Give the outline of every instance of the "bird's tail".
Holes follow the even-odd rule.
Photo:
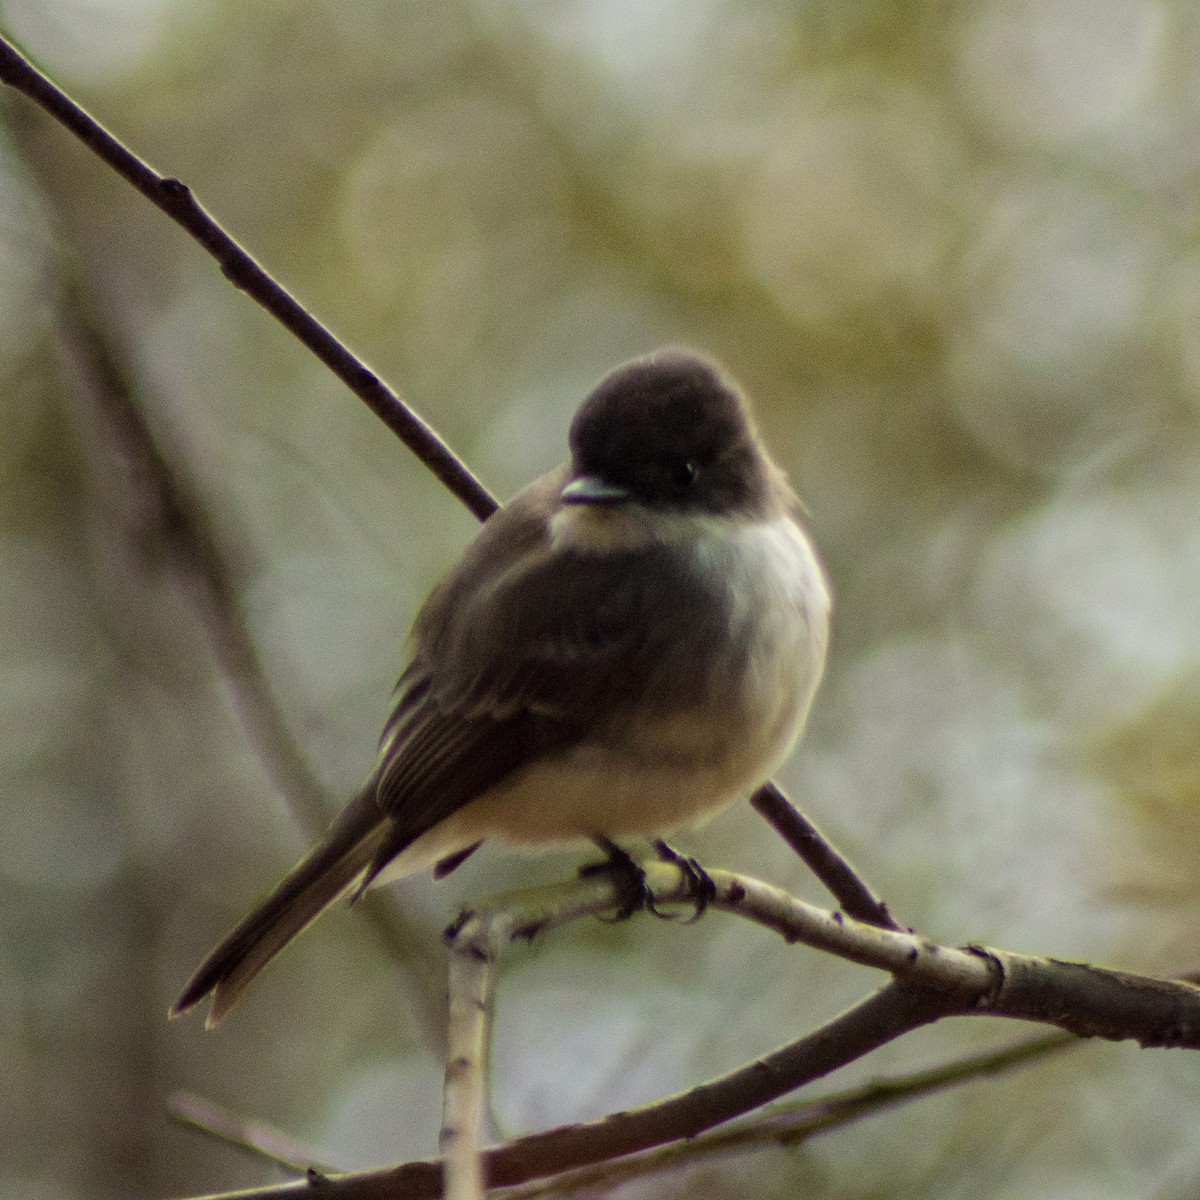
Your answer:
[[[379,820],[377,807],[371,822],[363,821],[361,803],[352,803],[318,846],[288,874],[266,898],[226,936],[197,969],[170,1010],[171,1017],[180,1015],[214,992],[205,1027],[213,1028],[224,1018],[259,971],[326,908],[353,887],[371,863],[378,846],[387,834],[388,822]]]

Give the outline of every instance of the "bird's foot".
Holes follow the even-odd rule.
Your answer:
[[[584,866],[579,872],[583,877],[604,873],[614,878],[621,892],[621,900],[615,915],[601,919],[614,923],[628,919],[636,912],[644,910],[663,920],[678,920],[678,914],[663,911],[657,907],[644,870],[628,852],[604,835],[593,835],[593,841],[606,854],[603,861]],[[657,857],[662,861],[677,866],[684,876],[687,898],[694,906],[694,911],[686,923],[697,921],[717,895],[716,884],[695,858],[680,854],[660,838],[653,843]]]
[[[700,918],[717,895],[717,888],[711,877],[694,857],[682,855],[663,840],[657,838],[653,844],[657,855],[661,861],[674,864],[679,868],[685,879],[687,898],[694,904],[694,911],[686,923],[693,924]],[[660,916],[669,916],[669,914],[655,913]]]
[[[665,916],[656,907],[643,869],[630,854],[616,843],[603,835],[593,835],[592,840],[605,855],[605,860],[585,865],[580,870],[580,875],[584,877],[600,874],[609,874],[618,887],[621,897],[617,911],[610,917],[600,917],[607,923],[617,923],[627,919],[637,912],[645,910],[659,917]]]

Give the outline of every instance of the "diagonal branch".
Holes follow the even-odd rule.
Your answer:
[[[996,1051],[973,1055],[933,1068],[895,1077],[872,1081],[859,1087],[770,1110],[759,1116],[690,1139],[611,1162],[578,1169],[518,1187],[505,1194],[513,1200],[537,1200],[600,1188],[611,1191],[622,1183],[689,1166],[704,1158],[747,1152],[768,1145],[792,1147],[811,1138],[840,1129],[859,1120],[968,1082],[997,1075],[1082,1044],[1070,1034],[1052,1033],[1024,1040]]]
[[[770,1101],[918,1027],[945,1016],[953,1003],[937,993],[890,984],[807,1037],[724,1077],[680,1095],[644,1107],[616,1113],[598,1121],[531,1135],[490,1151],[483,1156],[489,1186],[504,1187],[605,1161],[697,1135],[706,1129]],[[321,1178],[321,1200],[430,1200],[443,1194],[442,1163],[423,1161],[388,1169]],[[308,1194],[308,1181],[209,1196],[202,1200],[300,1200]]]
[[[58,335],[60,348],[75,379],[77,398],[85,407],[87,426],[107,455],[99,469],[135,541],[163,557],[184,591],[231,691],[240,720],[276,788],[288,804],[293,820],[310,837],[318,836],[327,823],[332,804],[299,743],[292,736],[267,679],[263,664],[239,611],[236,588],[225,555],[190,480],[173,464],[148,426],[120,356],[107,334],[102,332],[78,284],[68,280]]]
[[[309,1147],[263,1123],[251,1120],[211,1101],[187,1092],[178,1092],[167,1098],[167,1113],[178,1122],[225,1144],[234,1146],[256,1159],[268,1161],[284,1171],[292,1174],[327,1173],[333,1169],[319,1161]]]
[[[0,80],[33,100],[207,250],[232,284],[267,310],[337,375],[401,440],[470,511],[483,520],[497,508],[497,502],[437,433],[275,279],[206,211],[183,182],[157,173],[42,73],[7,40],[0,35]]]
[[[751,796],[750,804],[786,841],[835,898],[848,916],[895,931],[901,928],[891,915],[886,904],[878,898],[850,864],[773,782],[767,782]]]
[[[764,1146],[792,1146],[888,1110],[958,1086],[997,1076],[1082,1045],[1075,1036],[1058,1032],[1028,1038],[996,1050],[970,1054],[938,1066],[869,1082],[858,1087],[771,1109],[762,1114],[687,1140],[518,1185],[505,1195],[521,1200],[614,1188],[620,1184],[686,1166],[708,1157],[750,1152]],[[292,1162],[295,1175],[317,1169],[329,1174],[329,1168],[316,1167],[312,1151],[271,1127],[230,1113],[204,1099],[182,1092],[168,1101],[171,1115],[212,1137],[282,1165]]]

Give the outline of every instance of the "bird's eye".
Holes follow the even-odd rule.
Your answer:
[[[686,486],[692,484],[696,479],[699,473],[699,467],[694,460],[689,459],[675,464],[671,470],[672,481],[679,486]]]

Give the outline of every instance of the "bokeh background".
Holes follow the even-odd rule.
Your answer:
[[[572,409],[604,369],[665,341],[688,341],[719,356],[755,396],[766,435],[803,493],[839,598],[832,658],[808,737],[781,780],[908,922],[932,936],[1165,972],[1200,966],[1200,10],[1189,0],[438,0],[1,0],[0,25],[135,148],[188,183],[248,247],[406,395],[502,497],[560,458]],[[101,335],[165,456],[220,544],[236,601],[291,729],[332,797],[347,796],[368,767],[415,605],[472,534],[473,520],[319,364],[228,284],[189,240],[29,105],[4,97],[0,155],[0,1193],[15,1200],[147,1197],[253,1184],[272,1172],[169,1122],[165,1097],[186,1088],[289,1130],[344,1167],[432,1154],[438,1117],[438,932],[464,900],[575,870],[578,854],[531,863],[485,852],[444,883],[410,882],[397,893],[416,948],[399,963],[358,913],[331,913],[273,967],[219,1032],[165,1019],[166,1006],[208,945],[299,855],[307,841],[254,746],[194,603],[79,363],[80,334]],[[686,1087],[797,1036],[876,985],[876,976],[713,915],[689,928],[645,920],[577,928],[512,953],[501,986],[493,1101],[504,1134],[586,1117]],[[1184,1198],[1200,1194],[1200,1059],[1092,1044],[1067,1057],[926,1101],[790,1151],[763,1151],[626,1188],[623,1196]],[[683,842],[701,857],[821,898],[794,859],[745,805]],[[963,1020],[906,1040],[845,1075],[846,1080],[930,1064],[1025,1031]]]

